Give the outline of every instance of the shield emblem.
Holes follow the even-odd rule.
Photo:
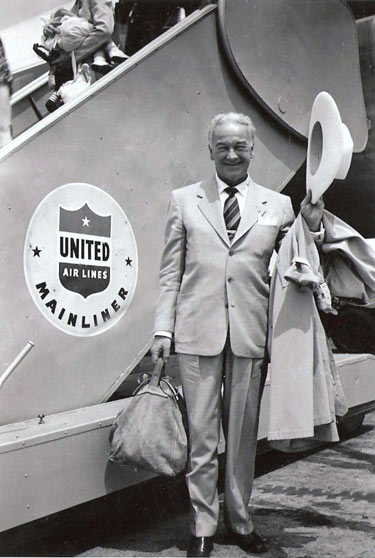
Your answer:
[[[59,206],[59,230],[58,253],[59,279],[65,289],[82,295],[85,299],[91,295],[104,291],[109,286],[111,275],[111,254],[112,250],[111,241],[111,215],[104,216],[94,213],[86,202],[80,209],[72,211]]]

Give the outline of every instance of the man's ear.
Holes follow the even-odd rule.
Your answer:
[[[210,155],[210,159],[213,160],[214,160],[213,155],[212,149],[210,145],[208,145]]]

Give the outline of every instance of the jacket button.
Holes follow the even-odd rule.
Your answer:
[[[228,254],[230,255],[228,256],[233,256],[234,254],[234,253],[231,249]]]
[[[235,280],[231,277],[230,277],[226,280],[230,283]]]

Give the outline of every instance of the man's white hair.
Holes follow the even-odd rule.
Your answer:
[[[228,112],[230,113],[217,114],[212,120],[209,127],[208,134],[208,141],[210,148],[212,143],[212,136],[214,131],[217,126],[223,124],[227,122],[235,123],[247,126],[249,131],[250,138],[254,143],[256,129],[250,117],[244,114],[240,113]]]

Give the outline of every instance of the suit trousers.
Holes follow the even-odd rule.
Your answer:
[[[260,401],[263,384],[262,369],[263,359],[255,359],[238,357],[233,354],[228,340],[224,351],[216,356],[202,356],[183,354],[178,354],[183,388],[187,408],[189,427],[189,455],[186,479],[189,492],[191,509],[191,530],[194,537],[211,536],[215,534],[219,518],[219,505],[217,485],[218,477],[218,447],[220,436],[220,427],[222,423],[226,443],[224,505],[224,521],[229,529],[240,534],[248,534],[254,529],[248,511],[248,506],[252,490],[255,462]]]

